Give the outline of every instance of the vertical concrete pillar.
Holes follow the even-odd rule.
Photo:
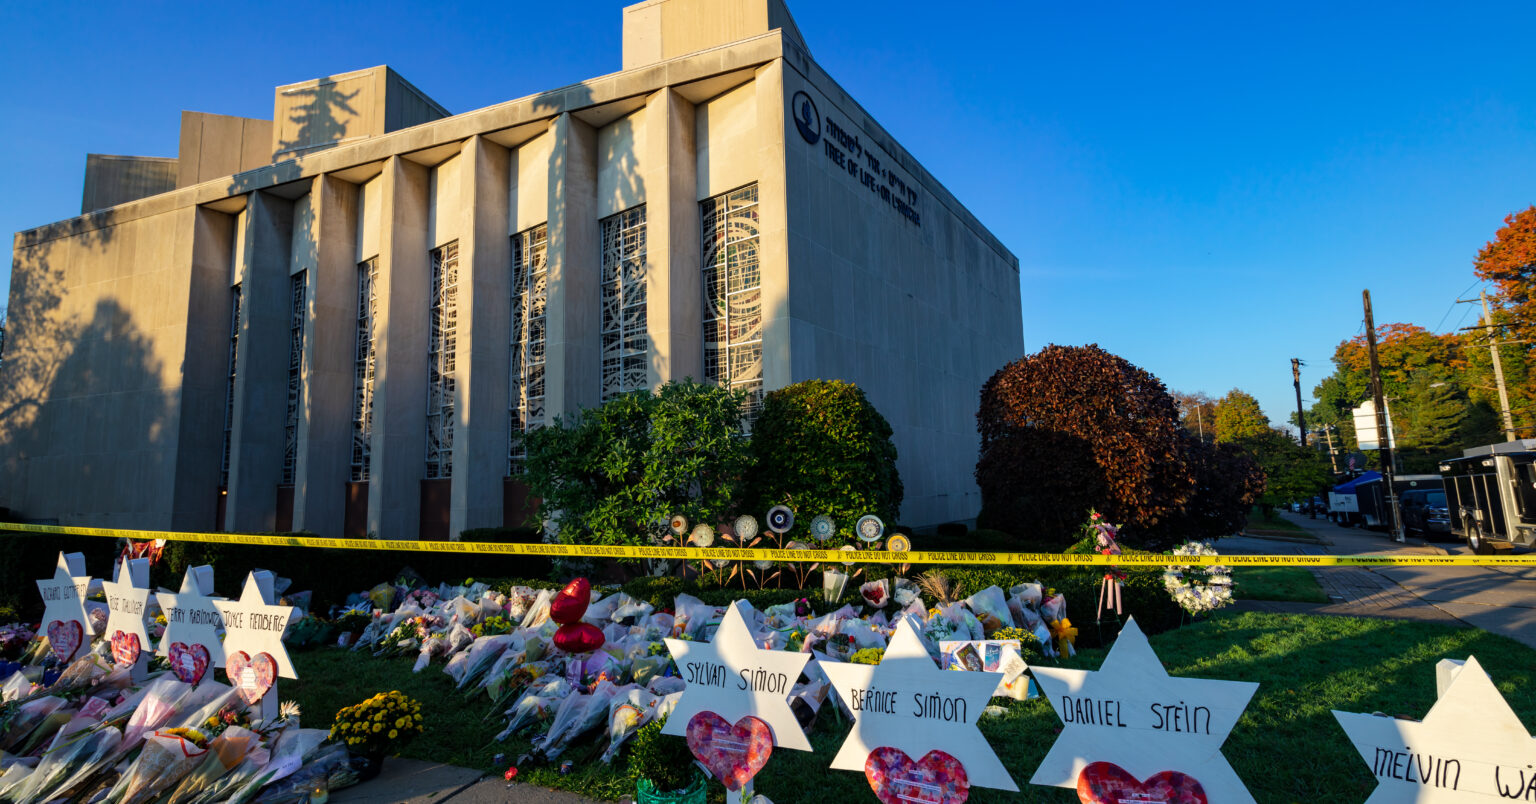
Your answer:
[[[667,87],[651,95],[647,100],[645,154],[641,160],[647,203],[647,328],[651,345],[648,383],[654,388],[670,380],[702,379],[702,303],[699,208],[696,199],[695,125],[693,104]]]
[[[312,210],[309,238],[314,252],[308,287],[302,406],[298,424],[298,451],[295,477],[293,527],[329,537],[342,536],[344,517],[344,488],[349,478],[357,282],[355,249],[358,189],[353,184],[324,175],[314,178],[310,194]]]
[[[231,459],[225,527],[234,532],[270,531],[275,527],[276,488],[280,480],[284,448],[284,419],[287,401],[288,342],[290,322],[289,267],[292,238],[292,202],[260,191],[251,193],[245,215],[244,239],[238,250],[242,319],[239,335],[231,440]]]
[[[759,181],[759,243],[764,323],[763,332],[763,378],[765,391],[772,391],[794,382],[791,366],[791,326],[789,284],[791,277],[789,261],[787,183],[785,153],[785,95],[782,60],[776,60],[756,69],[756,86]]]
[[[511,243],[507,229],[509,196],[509,155],[506,149],[477,135],[468,140],[459,156],[462,222],[460,226],[457,355],[453,466],[450,496],[450,539],[457,540],[466,528],[500,526],[502,519],[503,480],[507,471],[509,428],[508,409],[511,271]]]
[[[222,526],[215,522],[222,443],[231,306],[229,284],[235,232],[235,216],[196,206],[192,235],[186,339],[177,422],[175,500],[170,526],[172,530],[201,531]]]
[[[426,233],[430,170],[395,155],[387,161],[383,173],[377,295],[376,358],[368,522],[368,531],[384,539],[415,539],[419,538],[421,481],[425,467],[427,348],[429,325],[430,262]]]
[[[546,414],[549,418],[599,404],[600,398],[600,247],[596,213],[596,130],[565,112],[554,121],[549,174],[548,235],[548,299],[546,317]]]

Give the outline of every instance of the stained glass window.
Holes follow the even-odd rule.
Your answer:
[[[620,393],[649,387],[648,364],[649,339],[647,334],[645,269],[646,251],[646,210],[643,205],[604,219],[600,222],[602,251],[601,264],[601,399],[605,401]]]

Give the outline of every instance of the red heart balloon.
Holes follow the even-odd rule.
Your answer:
[[[918,762],[913,762],[906,753],[894,747],[882,746],[873,750],[866,759],[865,768],[866,779],[882,804],[908,804],[912,802],[930,802],[934,804],[961,804],[967,800],[969,789],[968,776],[959,760],[943,751],[931,750]]]
[[[1162,771],[1142,782],[1115,764],[1101,761],[1089,764],[1080,773],[1077,785],[1079,800],[1085,804],[1118,804],[1123,801],[1163,802],[1167,804],[1209,804],[1201,783],[1186,774],[1175,771]]]
[[[686,741],[691,752],[717,778],[730,790],[738,791],[757,774],[770,758],[773,747],[772,729],[764,722],[753,716],[745,716],[732,725],[717,714],[705,711],[691,717],[686,730]]]
[[[553,638],[556,647],[568,653],[586,653],[597,650],[605,643],[605,637],[602,631],[592,624],[579,622],[560,626]]]
[[[555,597],[550,606],[550,617],[557,623],[566,625],[579,622],[591,602],[591,589],[589,581],[584,578],[578,578],[568,583]]]

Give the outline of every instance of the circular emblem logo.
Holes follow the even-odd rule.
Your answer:
[[[855,527],[855,531],[858,538],[867,543],[878,541],[884,535],[884,526],[882,521],[874,515],[866,515],[858,520]]]
[[[804,91],[798,91],[792,98],[792,114],[797,128],[803,139],[809,144],[813,145],[820,140],[821,132],[821,123],[818,110],[808,94]]]
[[[772,508],[767,512],[766,520],[769,530],[779,534],[784,533],[792,529],[794,522],[793,512],[785,506],[780,505]]]

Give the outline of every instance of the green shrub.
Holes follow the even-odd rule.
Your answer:
[[[586,408],[556,419],[555,424],[529,432],[523,439],[527,455],[525,479],[531,495],[540,500],[539,519],[550,520],[557,511],[556,525],[560,542],[579,544],[650,544],[650,538],[672,515],[681,514],[690,521],[718,525],[732,515],[740,495],[738,487],[748,459],[743,416],[744,393],[689,381],[665,383],[655,394],[644,390],[622,394],[595,408]]]
[[[813,380],[792,385],[767,394],[760,414],[753,427],[751,450],[754,464],[748,475],[747,494],[751,511],[761,517],[771,506],[785,504],[806,522],[815,515],[827,515],[837,523],[840,535],[852,540],[854,523],[863,515],[874,514],[889,524],[897,522],[904,491],[896,466],[897,454],[890,425],[856,385],[839,381]]]
[[[661,730],[666,722],[664,718],[641,727],[632,739],[627,752],[629,774],[638,784],[641,779],[647,779],[661,791],[676,791],[687,787],[694,780],[696,773],[692,755],[683,736],[662,735]]]

